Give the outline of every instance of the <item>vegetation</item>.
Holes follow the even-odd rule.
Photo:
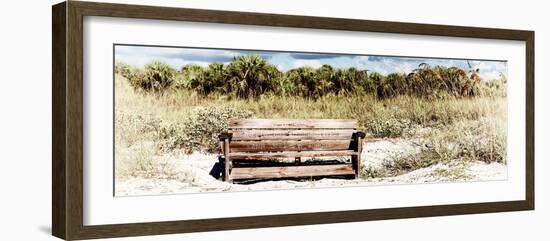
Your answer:
[[[453,181],[458,181],[469,180],[475,177],[473,175],[466,172],[467,168],[469,168],[470,164],[469,162],[460,161],[458,162],[453,163],[446,168],[439,168],[435,169],[431,176],[437,178],[442,178]]]
[[[336,69],[328,65],[324,65],[316,69],[309,67],[302,67],[283,72],[259,56],[253,55],[235,57],[229,64],[213,63],[206,67],[201,67],[197,65],[186,65],[178,72],[165,63],[156,61],[147,65],[141,70],[120,62],[116,64],[115,71],[129,80],[136,89],[140,89],[150,92],[162,92],[170,88],[185,89],[195,91],[204,96],[213,94],[234,96],[243,99],[254,99],[264,95],[291,96],[298,96],[314,100],[329,95],[372,95],[378,98],[386,98],[404,95],[409,95],[432,99],[450,97],[466,97],[505,94],[504,90],[500,91],[506,83],[505,78],[489,82],[482,82],[479,77],[478,70],[467,71],[456,67],[430,66],[426,64],[420,64],[418,68],[408,74],[402,73],[392,73],[385,75],[375,72],[369,74],[367,70],[359,70],[355,68]]]
[[[436,128],[430,128],[422,133],[417,133],[415,137],[422,139],[422,148],[419,153],[410,153],[393,157],[384,161],[381,168],[377,168],[369,167],[364,169],[362,174],[364,178],[372,178],[394,176],[441,163],[452,167],[453,170],[441,171],[437,173],[455,174],[455,177],[459,176],[466,178],[467,174],[459,175],[460,168],[466,165],[457,166],[471,161],[496,162],[506,163],[506,136],[505,115],[501,114],[496,114],[500,111],[494,111],[496,115],[489,117],[482,117],[478,120],[459,120],[449,125]]]
[[[164,154],[182,151],[188,153],[199,151],[214,153],[219,152],[218,134],[227,130],[227,119],[232,118],[350,118],[358,120],[360,130],[366,132],[369,138],[411,138],[423,142],[423,149],[418,153],[396,157],[386,161],[381,168],[366,167],[362,173],[364,178],[372,178],[398,175],[406,172],[440,163],[466,162],[474,160],[489,162],[506,162],[506,78],[482,82],[477,70],[465,70],[454,67],[431,66],[423,64],[410,73],[391,73],[386,75],[353,68],[339,69],[324,65],[318,68],[302,67],[283,72],[257,55],[235,57],[229,64],[213,63],[207,66],[187,65],[177,71],[165,63],[155,61],[140,69],[120,62],[116,62],[115,93],[115,134],[117,163],[125,168],[117,168],[117,173],[123,176],[171,176],[170,164],[160,157]],[[466,175],[457,169],[446,174],[462,178]]]
[[[159,61],[155,61],[146,65],[143,70],[137,70],[133,68],[127,68],[124,64],[119,67],[115,67],[115,70],[121,70],[121,74],[125,74],[128,79],[133,87],[142,89],[146,91],[157,93],[161,93],[173,84],[176,73],[168,64]]]
[[[218,108],[211,106],[207,107],[198,107],[194,109],[189,117],[180,123],[169,123],[163,126],[160,130],[160,139],[164,140],[162,148],[170,150],[183,148],[188,153],[195,151],[217,152],[219,148],[219,134],[228,131],[227,121],[231,118],[248,118],[252,116],[252,112],[237,109],[228,107],[222,107]]]

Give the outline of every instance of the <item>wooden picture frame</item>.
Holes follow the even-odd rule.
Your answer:
[[[221,11],[86,2],[68,1],[52,6],[52,83],[52,99],[53,108],[52,117],[52,232],[54,236],[68,240],[195,232],[319,224],[391,219],[513,211],[528,210],[534,209],[534,90],[534,32],[530,31],[407,23],[332,18]],[[525,200],[466,204],[427,206],[292,214],[158,222],[88,226],[83,224],[83,75],[83,16],[98,16],[217,23],[288,27],[390,33],[523,41],[527,44],[525,50],[526,72],[526,113]]]

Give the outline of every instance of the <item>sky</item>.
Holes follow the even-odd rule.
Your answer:
[[[386,74],[395,72],[404,73],[410,73],[422,63],[426,63],[432,66],[458,67],[467,70],[471,69],[468,65],[468,60],[462,59],[423,58],[371,55],[358,55],[336,54],[292,52],[282,52],[246,50],[215,49],[193,48],[164,47],[115,45],[115,60],[124,62],[137,67],[142,67],[146,64],[152,61],[157,60],[165,62],[177,70],[188,64],[196,64],[202,66],[207,66],[211,63],[229,63],[234,57],[253,54],[261,56],[270,63],[278,67],[279,70],[286,71],[295,68],[307,66],[317,68],[324,64],[328,64],[335,68],[347,68],[354,67],[360,70],[369,70],[369,72],[378,72],[385,75]],[[505,61],[473,60],[470,63],[474,69],[479,69],[481,78],[485,80],[491,80],[500,78],[501,74],[507,76],[507,65]]]

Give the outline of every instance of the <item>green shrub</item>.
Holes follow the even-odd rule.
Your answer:
[[[241,98],[256,98],[265,93],[274,91],[274,85],[277,83],[276,78],[281,72],[273,65],[267,62],[265,59],[258,55],[242,55],[234,58],[226,67],[224,71],[225,72],[224,76],[225,80],[220,82],[230,85],[224,88]]]
[[[191,89],[205,96],[212,94],[234,95],[242,99],[254,99],[267,94],[273,94],[281,96],[299,96],[314,100],[329,95],[373,95],[379,98],[392,98],[404,95],[410,95],[430,99],[459,98],[477,96],[501,96],[506,94],[506,83],[504,75],[501,79],[482,81],[477,70],[466,70],[456,67],[433,66],[423,63],[409,73],[390,73],[386,75],[361,69],[351,68],[336,68],[326,64],[318,68],[308,67],[301,67],[282,72],[275,66],[259,55],[244,55],[235,57],[230,63],[212,63],[207,67],[201,67],[194,64],[186,65],[178,73],[165,63],[157,61],[150,63],[140,70],[135,70],[129,65],[119,62],[115,65],[115,71],[128,79],[134,87],[154,92],[161,92],[171,86],[177,89]]]
[[[396,158],[384,160],[383,166],[387,174],[393,176],[400,175],[404,173],[431,166],[436,164],[442,161],[438,155],[434,150],[424,150],[419,153],[412,153],[396,157]]]
[[[119,61],[115,63],[115,73],[120,75],[126,78],[128,78],[138,71],[139,70],[130,65]]]
[[[375,137],[394,137],[409,136],[413,134],[414,130],[412,123],[409,119],[399,119],[392,118],[388,119],[372,119],[367,121],[366,125],[366,131],[371,134]]]
[[[212,63],[206,68],[201,71],[196,77],[196,81],[191,82],[191,87],[199,93],[206,96],[212,93],[229,93],[230,84],[226,80],[226,71],[224,65],[220,63]]]
[[[160,136],[166,140],[163,148],[169,150],[179,148],[183,148],[186,152],[190,153],[194,151],[199,151],[216,152],[220,150],[219,139],[219,134],[228,131],[228,120],[232,118],[250,118],[253,114],[252,112],[228,107],[220,107],[211,106],[207,107],[197,107],[188,119],[180,123],[169,123],[161,128]]]
[[[156,140],[161,125],[161,121],[155,118],[151,115],[132,114],[125,111],[121,111],[117,110],[115,114],[115,138],[117,142],[126,146],[130,146],[141,141],[145,141]]]
[[[176,76],[174,80],[174,87],[178,89],[192,89],[194,85],[198,87],[199,77],[202,73],[205,70],[201,66],[193,64],[189,64],[189,65],[184,66],[181,70]]]
[[[382,167],[383,168],[379,168],[371,166],[366,166],[368,167],[363,168],[360,173],[360,177],[364,179],[368,179],[377,178],[387,177],[389,174],[388,170]]]
[[[158,93],[162,93],[171,86],[177,74],[177,72],[167,64],[159,61],[155,61],[145,65],[144,69],[130,74],[127,78],[132,86],[136,89],[140,89],[144,90],[148,92]]]

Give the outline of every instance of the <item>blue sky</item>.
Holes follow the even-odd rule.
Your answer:
[[[325,54],[309,53],[235,50],[164,47],[132,46],[119,45],[115,45],[115,57],[116,61],[122,61],[135,66],[140,67],[151,61],[156,60],[164,61],[174,68],[179,69],[185,65],[190,64],[194,64],[205,66],[213,62],[224,63],[230,62],[234,57],[251,54],[260,55],[270,63],[276,65],[281,71],[286,71],[297,67],[308,66],[316,68],[324,64],[328,64],[336,68],[346,68],[353,67],[363,70],[375,71],[384,74],[395,72],[408,73],[417,68],[419,64],[426,63],[432,66],[440,65],[449,67],[453,66],[465,69],[469,69],[467,60],[459,59],[420,58],[404,57],[360,55]],[[488,80],[499,78],[501,73],[507,76],[507,67],[506,62],[500,61],[469,61],[472,66],[480,69],[480,75],[483,79]]]

